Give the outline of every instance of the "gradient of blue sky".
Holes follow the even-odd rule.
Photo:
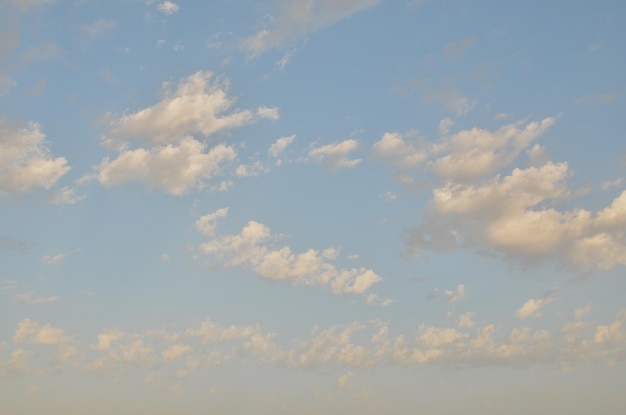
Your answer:
[[[626,141],[621,121],[626,113],[624,1],[523,2],[432,0],[220,0],[212,1],[106,0],[0,0],[0,319],[0,413],[126,414],[285,413],[311,414],[500,413],[623,414],[626,408],[622,387],[626,374],[626,280]]]

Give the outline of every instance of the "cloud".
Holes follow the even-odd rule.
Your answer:
[[[157,5],[157,10],[162,13],[166,15],[170,15],[174,14],[178,12],[180,8],[179,5],[173,2],[169,1],[165,1]]]
[[[53,158],[45,140],[45,135],[41,132],[39,124],[32,122],[21,128],[6,120],[0,118],[0,192],[21,193],[40,188],[48,189],[70,170],[64,157]]]
[[[183,355],[188,353],[193,349],[188,345],[176,344],[171,346],[167,349],[162,352],[162,356],[165,361],[170,361],[174,360]]]
[[[268,152],[272,157],[277,158],[282,154],[287,147],[293,142],[296,137],[295,133],[294,135],[282,137],[278,139],[275,143],[272,144],[268,150]]]
[[[285,246],[276,249],[274,242],[280,237],[271,233],[270,229],[263,224],[251,220],[239,234],[219,236],[199,246],[199,250],[209,258],[211,262],[227,267],[242,266],[250,269],[259,277],[272,280],[286,280],[296,284],[311,286],[324,286],[329,288],[332,293],[337,294],[347,293],[356,294],[363,294],[382,279],[370,269],[360,268],[342,269],[335,266],[332,262],[339,253],[333,248],[322,250],[309,249],[299,254],[292,253],[291,247]]]
[[[72,205],[77,203],[85,198],[87,196],[78,194],[78,190],[73,187],[64,186],[60,189],[53,192],[51,196],[46,199],[47,203],[54,205]]]
[[[444,293],[444,300],[447,302],[456,302],[460,300],[464,297],[465,293],[465,288],[463,284],[457,286],[456,290],[445,290]]]
[[[208,236],[214,235],[217,226],[216,221],[222,218],[225,218],[228,214],[228,208],[223,208],[211,213],[203,216],[198,219],[195,224],[196,229],[203,235]]]
[[[27,293],[25,294],[21,294],[14,296],[13,301],[17,303],[32,305],[37,305],[48,304],[59,301],[61,299],[57,296],[54,296],[38,298],[33,298],[31,293]]]
[[[130,138],[143,140],[152,144],[175,143],[194,135],[207,137],[220,131],[243,126],[264,119],[276,120],[278,116],[278,109],[261,106],[256,112],[249,110],[231,110],[237,99],[228,95],[229,81],[214,76],[210,71],[199,71],[179,81],[176,88],[172,89],[170,83],[163,83],[163,99],[153,106],[116,118],[111,122],[109,134],[103,139],[104,143],[115,148],[123,147],[125,139]]]
[[[117,27],[117,23],[114,21],[101,18],[88,25],[81,25],[80,30],[84,36],[93,41],[104,37],[111,32]]]
[[[443,138],[436,144],[433,153],[447,153],[429,162],[428,168],[441,177],[458,181],[473,180],[481,176],[494,173],[513,162],[523,149],[527,148],[531,142],[544,134],[555,122],[555,118],[546,118],[539,122],[531,122],[520,128],[520,124],[512,124],[506,125],[493,132],[483,129],[475,128],[464,130]]]
[[[444,47],[444,56],[449,60],[455,61],[461,58],[475,46],[477,38],[475,35],[469,35],[454,42],[446,43]]]
[[[538,312],[541,308],[553,301],[550,299],[543,299],[537,300],[533,299],[529,299],[525,304],[516,311],[516,316],[519,320],[523,320],[532,317],[542,317]]]
[[[347,386],[354,376],[352,372],[349,371],[339,377],[337,381],[337,386],[341,388]]]
[[[181,195],[195,189],[201,189],[205,187],[206,181],[220,174],[224,164],[236,158],[236,153],[233,147],[220,144],[208,149],[206,145],[190,137],[185,137],[177,144],[160,145],[148,149],[140,148],[122,152],[116,159],[105,158],[96,169],[98,173],[98,182],[107,187],[133,182],[145,182],[149,189],[159,188],[172,195]]]
[[[277,9],[277,15],[268,17],[266,27],[254,34],[241,40],[240,47],[252,58],[258,56],[271,49],[280,47],[301,37],[333,24],[356,13],[371,7],[381,2],[382,0],[305,0],[290,1],[279,0],[275,2]]]
[[[352,168],[357,166],[363,159],[349,159],[348,154],[358,149],[358,141],[354,139],[348,139],[341,142],[320,146],[309,151],[308,156],[309,159],[319,164],[323,162],[325,168],[334,171],[340,168]]]
[[[47,325],[43,326],[29,319],[25,319],[19,322],[18,327],[13,337],[13,343],[27,343],[47,345],[63,345],[67,343],[71,340],[71,337],[66,334],[64,330]]]
[[[62,252],[55,255],[46,255],[42,257],[41,262],[46,265],[56,265],[64,260],[74,253],[79,251],[78,250],[74,250],[74,251],[62,253]]]

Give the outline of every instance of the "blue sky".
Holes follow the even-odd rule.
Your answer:
[[[626,407],[622,389],[626,351],[626,280],[626,145],[621,121],[625,112],[625,5],[622,1],[520,2],[433,0],[218,0],[213,2],[141,0],[0,0],[0,279],[0,412],[9,414],[62,413],[124,414],[285,413],[312,414],[499,413],[622,414]]]

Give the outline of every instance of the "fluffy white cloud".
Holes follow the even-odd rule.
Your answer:
[[[171,144],[145,149],[141,148],[122,152],[116,159],[105,158],[97,168],[99,182],[107,187],[131,182],[145,182],[150,189],[160,188],[171,194],[181,195],[193,189],[199,189],[205,186],[205,181],[219,174],[224,163],[235,159],[236,153],[233,147],[219,144],[207,151],[207,145],[200,142],[190,137],[185,137],[177,144]]]
[[[487,174],[493,174],[511,163],[523,149],[527,148],[531,142],[542,135],[554,122],[554,118],[547,118],[539,122],[532,122],[521,128],[516,123],[504,126],[494,132],[483,129],[474,128],[469,130],[464,130],[450,136],[445,137],[434,146],[434,153],[447,153],[429,162],[429,168],[436,174],[441,177],[458,181],[465,181],[472,180]]]
[[[180,8],[179,5],[173,2],[169,1],[165,1],[157,5],[157,10],[162,13],[166,15],[170,15],[174,14],[178,12]]]
[[[349,139],[341,142],[334,143],[314,148],[308,152],[308,158],[319,164],[323,162],[324,163],[324,167],[334,171],[340,168],[351,168],[356,166],[363,160],[359,159],[351,159],[347,156],[352,152],[358,149],[358,141],[354,139]]]
[[[23,342],[46,345],[63,345],[71,340],[71,337],[66,334],[64,330],[53,327],[48,324],[42,326],[37,323],[30,320],[31,319],[26,319],[19,322],[17,330],[13,337],[13,341],[16,343],[21,343]]]
[[[277,15],[269,19],[270,24],[253,35],[243,39],[240,47],[252,57],[260,55],[268,50],[281,46],[288,42],[296,39],[325,27],[381,2],[383,0],[300,0],[292,1],[276,0],[278,10]]]
[[[370,269],[361,268],[341,269],[336,267],[331,261],[337,257],[337,251],[331,248],[321,251],[310,249],[298,254],[292,252],[290,247],[286,246],[278,248],[274,247],[274,242],[279,238],[272,234],[269,228],[263,224],[251,220],[242,230],[240,234],[220,236],[200,245],[200,251],[209,256],[211,260],[222,264],[227,267],[242,266],[250,268],[260,277],[275,280],[287,280],[293,283],[316,286],[327,286],[335,294],[346,293],[363,294],[374,284],[383,280]]]
[[[39,188],[47,189],[54,185],[58,180],[70,170],[64,157],[53,158],[45,141],[45,136],[40,130],[39,124],[32,122],[21,128],[17,127],[7,120],[0,118],[0,192],[4,191],[9,193],[30,191]]]
[[[190,135],[200,135],[207,137],[219,131],[242,126],[264,118],[273,120],[278,117],[278,110],[274,108],[260,107],[255,113],[251,110],[231,110],[237,99],[228,95],[229,81],[217,77],[207,71],[199,71],[181,80],[174,90],[168,82],[163,84],[163,99],[156,104],[133,113],[124,115],[112,121],[109,135],[104,139],[104,143],[114,147],[119,145],[118,140],[128,138],[139,139],[158,144],[177,142]]]
[[[459,315],[457,325],[460,328],[470,328],[475,326],[475,322],[473,320],[475,313],[471,312],[466,312],[466,313]]]

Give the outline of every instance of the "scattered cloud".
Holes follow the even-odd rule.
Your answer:
[[[463,284],[456,286],[458,287],[454,290],[445,290],[443,296],[444,300],[447,302],[456,302],[460,300],[464,297],[465,293],[465,288]]]
[[[228,208],[222,208],[212,213],[205,215],[201,217],[196,221],[195,226],[198,232],[206,236],[210,236],[214,235],[216,230],[217,224],[216,222],[220,219],[227,217],[228,213]]]
[[[473,320],[475,313],[471,312],[466,312],[466,313],[459,315],[457,325],[460,328],[470,328],[474,327],[476,323]]]
[[[272,157],[277,158],[282,154],[289,145],[293,142],[296,137],[295,133],[294,135],[282,137],[272,144],[268,150],[268,152]]]
[[[588,314],[592,310],[592,306],[589,304],[581,308],[575,310],[575,318],[578,319],[582,318],[583,317]]]

